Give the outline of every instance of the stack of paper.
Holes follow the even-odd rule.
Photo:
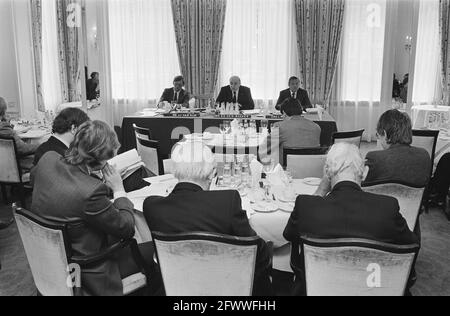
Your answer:
[[[145,165],[135,149],[134,149],[127,152],[120,154],[108,161],[108,163],[116,169],[121,175],[122,179],[126,179],[133,173]]]

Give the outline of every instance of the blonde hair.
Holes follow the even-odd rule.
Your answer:
[[[115,133],[106,123],[99,121],[88,121],[80,126],[66,154],[65,158],[66,162],[72,165],[78,165],[85,164],[92,168],[101,166],[101,163],[114,157],[118,148],[120,147],[120,144]]]
[[[210,148],[205,145],[200,141],[187,141],[176,144],[172,152],[171,158],[174,163],[173,171],[176,178],[182,181],[202,181],[206,180],[211,176],[216,166],[214,156]]]

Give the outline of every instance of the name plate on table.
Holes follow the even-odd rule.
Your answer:
[[[283,114],[273,114],[271,115],[266,115],[267,120],[268,119],[272,119],[270,118],[275,119],[283,119]]]
[[[187,113],[179,112],[175,112],[177,113],[172,113],[164,114],[164,116],[174,117],[178,117],[195,118],[200,117],[200,113],[198,112],[193,113],[191,112],[185,112]]]
[[[250,119],[251,117],[251,115],[239,114],[219,114],[215,115],[216,118],[227,119],[235,119],[235,118]]]

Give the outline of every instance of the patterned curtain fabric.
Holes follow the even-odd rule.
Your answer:
[[[440,0],[439,21],[440,36],[441,46],[441,56],[442,78],[442,82],[445,104],[450,105],[450,60],[449,56],[450,46],[450,0]]]
[[[335,72],[340,43],[341,35],[343,27],[345,0],[295,0],[297,33],[297,39],[299,55],[300,69],[300,79],[302,83],[302,87],[308,91],[312,103],[326,104],[330,95],[333,78]]]
[[[32,29],[33,45],[34,59],[36,82],[36,89],[38,105],[38,111],[45,111],[45,107],[43,98],[42,83],[42,11],[41,0],[31,0]]]
[[[81,24],[81,20],[76,20],[76,16],[79,12],[70,5],[76,4],[81,9],[81,0],[57,0],[57,9],[58,41],[61,87],[62,95],[64,102],[73,102],[81,100],[81,75],[79,57],[79,40],[78,35],[79,29],[78,29]],[[75,21],[72,26],[70,21]]]
[[[172,0],[172,7],[178,52],[181,70],[186,82],[186,87],[196,98],[200,100],[200,106],[205,106],[208,99],[213,97],[217,81],[222,47],[226,6],[226,0]]]

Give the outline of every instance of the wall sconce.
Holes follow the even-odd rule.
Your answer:
[[[412,36],[406,36],[405,43],[405,50],[410,53],[412,46]]]

